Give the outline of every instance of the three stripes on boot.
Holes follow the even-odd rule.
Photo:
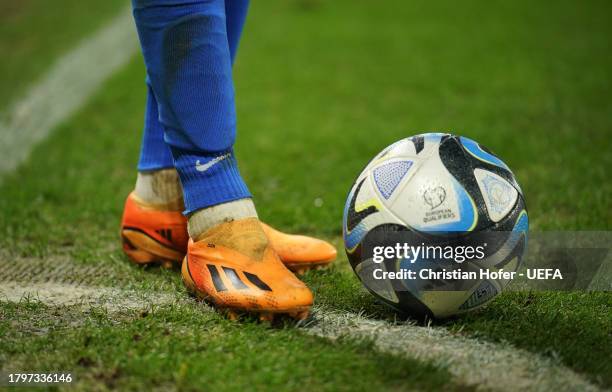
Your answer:
[[[222,271],[230,282],[231,282],[235,289],[239,290],[250,289],[240,278],[235,269],[227,267],[222,267]],[[220,272],[216,265],[206,264],[212,278],[215,289],[219,292],[228,290],[220,275]],[[256,275],[248,272],[243,272],[244,276],[254,285],[260,289],[266,291],[272,291],[272,289]]]

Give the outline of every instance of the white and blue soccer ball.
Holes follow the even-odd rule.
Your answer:
[[[510,279],[491,277],[463,280],[430,278],[426,279],[373,279],[374,275],[386,272],[433,270],[459,269],[463,271],[515,271],[519,268],[527,246],[528,216],[522,191],[511,171],[505,163],[490,151],[471,139],[444,133],[426,133],[403,139],[389,146],[372,159],[357,178],[349,193],[344,210],[343,229],[345,248],[352,267],[366,288],[380,300],[398,310],[412,315],[442,318],[474,310],[488,303],[504,289]],[[399,238],[417,245],[431,246],[484,245],[486,249],[484,258],[452,264],[436,264],[436,260],[409,260],[400,257],[377,264],[372,258],[372,247],[387,240],[393,242]]]

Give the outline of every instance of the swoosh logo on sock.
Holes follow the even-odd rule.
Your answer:
[[[213,166],[219,162],[231,156],[230,152],[212,159],[204,164],[200,164],[200,160],[197,160],[195,166],[196,170],[200,172],[204,172],[208,170]]]

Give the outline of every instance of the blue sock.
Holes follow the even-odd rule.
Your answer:
[[[239,44],[248,11],[250,0],[225,0],[226,18],[226,28],[232,64],[234,64]]]
[[[157,100],[159,111],[158,115],[165,132],[164,140],[171,147],[174,163],[180,175],[184,193],[186,213],[224,202],[250,197],[248,190],[239,174],[232,148],[235,138],[235,108],[231,69],[231,54],[225,16],[225,2],[221,0],[133,0],[134,14],[153,95]],[[147,132],[143,148],[151,147],[149,141],[158,140]],[[155,125],[149,131],[160,130]],[[141,157],[149,157],[149,153],[142,153]],[[143,165],[151,169],[153,165]]]
[[[175,167],[170,149],[164,140],[164,131],[163,127],[159,121],[157,102],[147,76],[147,96],[143,136],[141,145],[140,156],[138,167],[138,171],[151,171]],[[225,0],[226,20],[226,29],[232,64],[234,63],[247,14],[250,0]]]
[[[151,171],[175,167],[174,166],[173,158],[169,147],[164,140],[164,129],[158,118],[158,104],[147,76],[147,97],[144,124],[144,130],[141,145],[140,156],[138,166],[138,171]]]

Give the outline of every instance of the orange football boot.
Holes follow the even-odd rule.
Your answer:
[[[247,312],[259,314],[261,320],[272,320],[275,314],[285,314],[297,319],[303,319],[308,316],[309,310],[313,302],[313,294],[281,261],[271,245],[258,219],[253,217],[230,222],[222,223],[204,233],[195,242],[190,240],[187,253],[182,266],[182,278],[189,291],[201,299],[207,300],[220,309],[227,310],[231,318],[236,318],[239,312]]]
[[[160,263],[167,267],[171,267],[173,263],[180,263],[187,251],[187,244],[189,237],[187,229],[187,220],[180,211],[182,208],[178,207],[170,211],[167,206],[152,205],[141,200],[132,192],[126,200],[121,227],[121,234],[123,245],[123,250],[132,261],[138,264]],[[284,264],[291,270],[299,274],[303,273],[309,269],[320,269],[330,264],[336,257],[336,249],[328,242],[307,236],[286,234],[275,229],[264,223],[260,222],[265,233],[274,249]]]
[[[187,220],[181,212],[182,208],[178,206],[176,211],[169,210],[168,206],[162,206],[149,204],[141,200],[132,192],[126,199],[121,228],[121,234],[123,250],[132,261],[138,264],[161,263],[164,267],[169,268],[180,263],[186,252],[189,237],[187,231]]]
[[[337,253],[336,249],[332,245],[325,241],[311,237],[300,235],[293,235],[284,233],[277,230],[262,222],[261,225],[272,246],[284,264],[291,270],[299,274],[303,273],[309,269],[321,269],[331,263],[336,257]]]

